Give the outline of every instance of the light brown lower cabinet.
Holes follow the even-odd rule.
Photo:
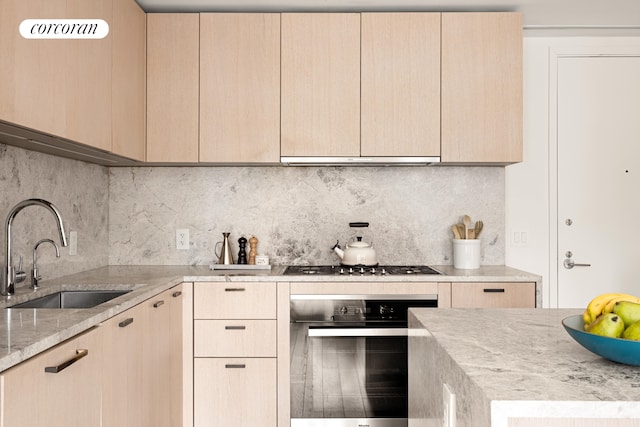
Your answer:
[[[202,282],[194,284],[193,336],[194,360],[194,427],[252,427],[258,425],[262,427],[276,427],[278,421],[277,382],[277,359],[276,282],[245,282],[222,283]]]
[[[182,310],[185,297],[182,285],[178,285],[104,322],[101,327],[103,330],[104,372],[108,373],[103,380],[103,427],[151,426],[158,427],[174,427],[183,425],[183,374]]]
[[[78,427],[97,426],[101,425],[101,381],[103,377],[101,343],[101,328],[94,328],[30,359],[0,374],[0,426],[5,427],[27,426],[32,427],[49,427],[53,426]]]
[[[109,373],[103,380],[103,427],[131,427],[143,425],[142,418],[142,395],[143,379],[142,375],[143,357],[143,342],[142,338],[145,328],[145,307],[138,305],[102,323],[103,337],[104,371]]]
[[[194,394],[197,398],[195,402],[194,413],[194,426],[221,427],[251,427],[256,426],[275,427],[277,422],[276,363],[276,358],[196,358],[194,364]]]
[[[535,292],[535,282],[457,282],[451,284],[451,307],[456,308],[535,308],[536,304]]]

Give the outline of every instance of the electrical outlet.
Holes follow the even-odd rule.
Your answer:
[[[512,231],[511,235],[512,237],[511,242],[512,240],[512,245],[515,247],[526,247],[528,242],[528,233],[525,231]]]
[[[189,229],[177,229],[176,232],[176,249],[179,250],[188,250],[189,248]]]
[[[77,236],[77,231],[70,231],[68,240],[69,250],[68,254],[71,256],[75,256],[78,254],[77,249],[77,243],[78,245]]]
[[[449,387],[446,383],[443,386],[443,424],[442,422],[443,427],[456,427],[456,397],[454,393],[453,394]]]

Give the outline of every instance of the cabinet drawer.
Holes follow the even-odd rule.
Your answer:
[[[228,283],[218,283],[204,282],[194,284],[194,319],[276,319],[276,282],[258,282],[244,283],[240,282]]]
[[[194,361],[194,425],[196,427],[261,426],[266,427],[275,427],[277,422],[277,405],[276,358],[235,359],[200,358]]]
[[[480,283],[452,283],[452,307],[458,308],[535,308],[535,283],[531,282],[521,283],[487,282]]]
[[[194,357],[276,357],[276,320],[231,320],[195,320],[194,325]]]

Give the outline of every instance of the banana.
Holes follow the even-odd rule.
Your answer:
[[[583,315],[583,319],[586,326],[595,320],[602,313],[604,309],[611,300],[617,297],[626,296],[626,294],[616,293],[606,293],[597,296],[591,300],[586,309]]]
[[[631,295],[623,294],[621,296],[615,297],[607,302],[607,303],[603,309],[602,313],[608,313],[612,312],[616,302],[623,301],[627,301],[636,303],[640,303],[640,298]]]

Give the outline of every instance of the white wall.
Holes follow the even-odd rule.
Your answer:
[[[554,268],[552,272],[550,256],[555,256],[554,242],[550,236],[554,224],[550,224],[550,185],[554,184],[550,178],[554,172],[550,170],[550,154],[549,79],[549,53],[551,49],[562,48],[602,47],[636,45],[640,42],[640,37],[613,37],[609,36],[569,37],[542,37],[524,34],[524,131],[524,162],[507,167],[505,177],[505,204],[506,246],[505,261],[507,265],[543,275],[543,306],[550,307],[550,293],[554,288],[549,285],[558,273]],[[514,233],[526,232],[526,243],[515,244]]]

